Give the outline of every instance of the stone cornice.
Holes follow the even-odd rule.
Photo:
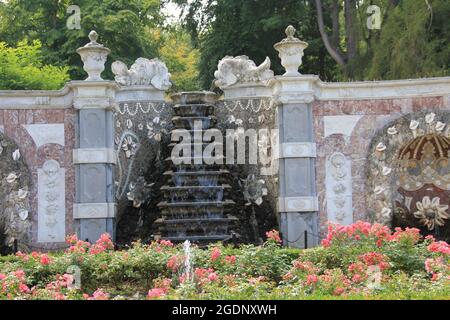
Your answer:
[[[350,82],[346,83],[342,82],[333,83],[323,82],[319,80],[315,83],[315,95],[317,100],[357,100],[380,99],[396,99],[420,97],[450,95],[450,77],[441,77],[439,78],[428,78],[401,80]]]
[[[240,99],[238,100],[247,99],[254,99],[271,97],[273,94],[273,90],[272,86],[274,78],[264,82],[247,83],[243,83],[237,84],[227,88],[221,90],[224,92],[223,100],[231,100]]]
[[[120,86],[118,91],[116,93],[116,99],[117,103],[120,103],[132,101],[145,101],[164,102],[168,102],[168,99],[166,99],[166,92],[162,90],[157,89],[151,85],[146,86]]]
[[[281,102],[286,103],[288,99],[291,103],[296,100],[300,101],[307,97],[306,101],[311,100],[311,94],[314,100],[362,100],[385,99],[399,99],[420,97],[445,96],[450,95],[450,77],[412,79],[402,80],[376,81],[344,82],[324,82],[314,75],[303,75],[298,77],[289,77],[277,76],[270,84],[274,91],[274,95],[278,96]]]
[[[59,90],[0,90],[0,109],[57,109],[72,108],[73,93],[68,84],[65,87]]]
[[[291,77],[277,76],[264,84],[240,84],[225,90],[225,99],[250,99],[270,97],[274,97],[283,103],[309,103],[315,100],[323,101],[330,100],[364,100],[387,99],[399,99],[421,97],[444,96],[450,96],[450,77],[430,78],[384,81],[340,82],[324,82],[314,75],[302,75],[298,77]],[[127,87],[122,87],[113,81],[70,81],[61,90],[0,90],[0,110],[5,109],[62,109],[76,107],[83,107],[83,104],[108,108],[112,105],[114,100],[118,103],[131,100],[166,101],[165,92],[158,90],[151,86]],[[80,97],[80,91],[85,93]],[[101,101],[95,99],[97,95]],[[94,92],[99,89],[98,95]]]

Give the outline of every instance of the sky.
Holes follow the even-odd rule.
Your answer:
[[[172,3],[168,3],[163,10],[163,13],[167,15],[168,16],[167,21],[168,25],[169,24],[175,23],[179,21],[180,13],[181,15],[181,10],[176,4]]]

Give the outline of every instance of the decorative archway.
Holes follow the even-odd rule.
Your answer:
[[[28,251],[30,242],[30,203],[29,199],[30,181],[30,176],[28,168],[24,162],[18,147],[11,139],[7,138],[4,134],[0,133],[0,235],[2,242],[0,245],[0,253],[6,253],[10,252],[16,242],[19,250],[24,251]]]
[[[421,229],[423,234],[429,234],[444,240],[450,240],[450,127],[450,112],[421,112],[405,116],[389,124],[377,133],[369,149],[367,169],[367,206],[374,221],[394,227],[415,227]]]

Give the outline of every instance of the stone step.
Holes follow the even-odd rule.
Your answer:
[[[193,143],[212,142],[211,139],[206,139],[207,137],[205,136],[206,132],[206,130],[195,130],[180,128],[175,128],[170,132],[171,134],[171,141],[175,143],[181,143],[184,141],[179,137],[183,137],[189,134],[190,140]],[[211,128],[207,130],[207,131],[210,136],[217,136],[221,137],[223,136],[222,131],[216,128]]]
[[[168,240],[175,243],[189,241],[194,243],[197,242],[207,242],[222,241],[226,241],[232,239],[232,235],[213,235],[209,236],[194,236],[174,237],[164,237],[161,239]]]
[[[157,224],[195,224],[200,223],[204,225],[204,224],[211,223],[211,224],[218,223],[226,223],[238,221],[240,220],[235,217],[231,218],[202,218],[180,219],[159,219],[154,222]]]
[[[164,208],[170,208],[189,207],[198,208],[215,207],[220,208],[226,206],[234,205],[236,203],[235,202],[231,200],[227,200],[225,201],[217,202],[213,201],[209,202],[208,201],[204,202],[181,202],[171,203],[164,201],[159,203],[157,207]]]
[[[215,116],[199,117],[181,117],[177,116],[172,118],[173,123],[177,129],[184,129],[191,130],[198,129],[207,130],[213,127],[217,124],[217,119]],[[197,128],[196,126],[197,122],[199,122],[201,126],[201,127]]]
[[[212,92],[201,91],[197,91],[195,92],[183,92],[177,93],[172,95],[171,98],[175,105],[176,104],[215,104],[218,98],[218,95]]]
[[[210,104],[200,104],[184,105],[178,104],[173,107],[174,112],[176,116],[184,117],[195,116],[203,116],[203,117],[212,115],[214,111],[214,105]]]
[[[178,187],[187,186],[219,186],[219,184],[223,184],[227,180],[225,176],[230,173],[228,170],[208,171],[204,170],[202,171],[187,171],[179,172],[167,171],[163,176],[169,177],[168,182],[175,186],[180,186]]]
[[[231,189],[231,186],[227,185],[217,186],[211,185],[213,186],[165,186],[160,189],[163,191],[165,197],[173,202],[192,201],[222,201],[225,195],[227,190]]]

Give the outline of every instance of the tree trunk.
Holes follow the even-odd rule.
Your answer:
[[[333,46],[333,45],[330,41],[325,29],[322,6],[321,0],[315,0],[315,2],[317,13],[317,17],[319,29],[321,36],[323,42],[328,52],[335,61],[340,65],[345,65],[345,60],[341,53],[340,53],[338,48]]]
[[[332,44],[335,48],[339,48],[340,36],[340,30],[339,15],[340,7],[339,0],[333,0],[331,4],[331,8],[332,28],[332,35],[331,39]]]
[[[344,10],[345,20],[346,42],[347,50],[347,73],[350,78],[354,77],[355,73],[356,59],[358,54],[357,46],[358,46],[357,32],[357,28],[356,5],[356,0],[345,0],[345,6]]]

